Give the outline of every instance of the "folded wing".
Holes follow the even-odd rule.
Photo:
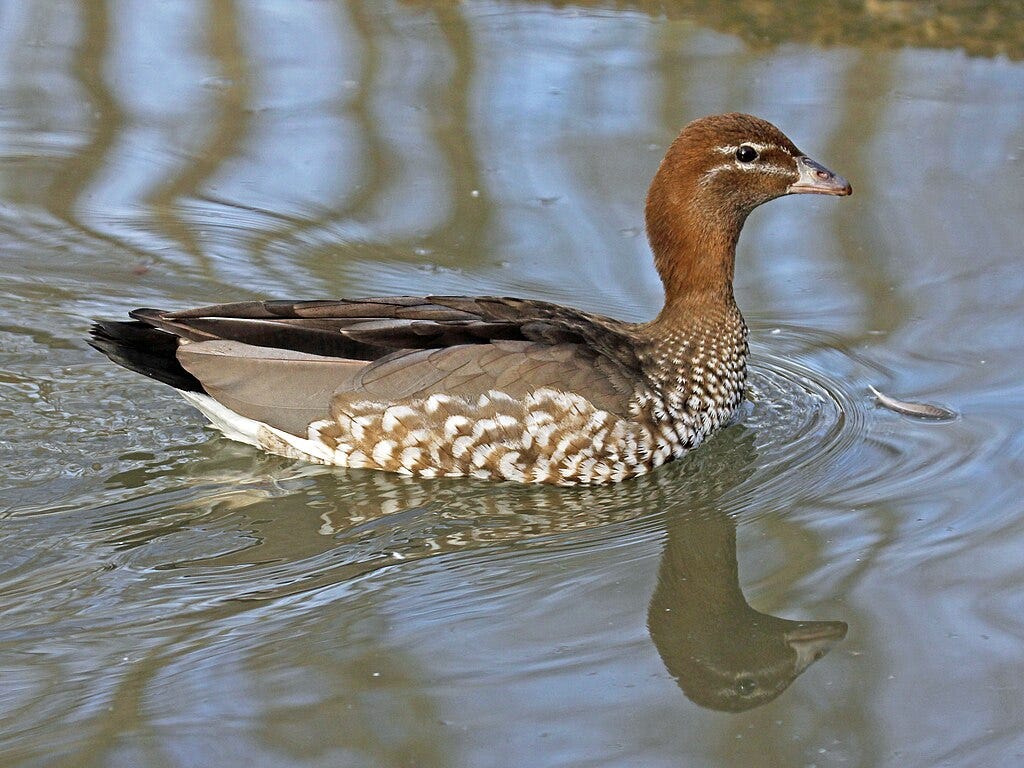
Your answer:
[[[131,313],[135,323],[102,323],[94,333],[94,344],[117,362],[135,361],[134,369],[176,386],[179,381],[197,381],[202,390],[235,412],[297,435],[304,435],[309,422],[328,416],[332,403],[369,401],[394,404],[442,393],[473,399],[495,389],[518,399],[542,387],[583,393],[598,408],[625,416],[640,369],[633,342],[623,333],[627,326],[617,321],[542,302],[493,297],[390,297],[355,300],[299,302],[277,301],[222,304],[175,313],[142,308]],[[162,355],[159,374],[141,368],[152,363],[155,355]],[[169,336],[181,340],[177,346],[166,345]]]

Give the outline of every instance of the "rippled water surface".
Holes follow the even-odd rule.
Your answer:
[[[1010,766],[1024,763],[1024,245],[1024,17],[1017,2],[435,3],[37,0],[0,5],[0,766]],[[134,306],[180,307],[228,300],[435,292],[528,295],[639,321],[657,311],[661,291],[643,235],[642,202],[648,181],[679,126],[698,115],[736,109],[773,119],[806,151],[849,177],[857,193],[850,199],[787,198],[754,212],[740,242],[735,293],[752,327],[752,389],[739,420],[688,458],[637,481],[601,489],[558,489],[408,478],[311,466],[260,454],[218,436],[170,389],[117,368],[83,344],[91,317],[117,318]],[[867,386],[901,398],[939,403],[959,413],[950,423],[919,421],[878,407]]]

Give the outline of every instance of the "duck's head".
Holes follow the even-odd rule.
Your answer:
[[[674,262],[706,256],[713,262],[728,257],[727,281],[732,282],[731,259],[736,240],[747,216],[758,205],[787,194],[810,193],[844,196],[852,194],[852,187],[845,179],[803,153],[774,124],[740,112],[703,117],[685,126],[669,148],[652,182],[647,199],[646,216],[649,238],[663,276],[676,270],[688,275],[691,266]]]

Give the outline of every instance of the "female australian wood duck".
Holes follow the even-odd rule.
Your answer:
[[[91,343],[117,363],[175,387],[229,437],[277,454],[322,463],[393,471],[425,477],[459,476],[569,485],[610,483],[642,474],[689,451],[728,420],[742,400],[746,374],[747,330],[732,293],[736,241],[747,215],[758,205],[791,193],[851,194],[849,183],[806,156],[776,127],[760,118],[736,113],[702,118],[687,125],[671,145],[652,182],[646,204],[646,229],[665,291],[665,305],[654,321],[632,324],[545,302],[499,297],[395,297],[354,300],[241,302],[174,312],[137,308],[128,322],[97,322]]]

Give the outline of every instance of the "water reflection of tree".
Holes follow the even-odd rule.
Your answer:
[[[208,180],[230,159],[238,153],[247,130],[251,101],[251,86],[248,76],[238,10],[233,0],[210,0],[204,25],[206,46],[212,60],[216,62],[219,87],[214,90],[213,123],[202,146],[190,153],[187,163],[176,173],[167,175],[148,196],[148,201],[160,229],[174,240],[186,254],[192,256],[208,278],[213,278],[212,266],[199,240],[195,225],[181,218],[181,207],[184,200],[197,197]]]
[[[364,243],[341,243],[328,235],[326,243],[309,253],[308,268],[327,285],[335,281],[338,252],[355,257],[366,251],[376,260],[423,261],[414,251],[425,242],[435,254],[431,261],[473,262],[487,253],[484,244],[493,210],[487,194],[474,197],[471,192],[485,189],[484,175],[476,145],[477,127],[471,109],[477,58],[474,36],[466,23],[461,5],[439,7],[433,11],[443,41],[442,58],[451,62],[451,74],[443,84],[432,82],[421,103],[427,112],[428,132],[451,185],[445,217],[428,230],[409,238],[392,238],[383,248]],[[384,127],[375,113],[376,79],[384,57],[395,50],[387,50],[375,40],[381,32],[374,17],[364,3],[350,0],[346,5],[353,30],[359,35],[362,57],[356,97],[349,106],[365,149],[360,179],[347,178],[346,185],[352,191],[341,201],[301,221],[262,231],[252,239],[250,248],[261,258],[273,244],[292,241],[305,233],[330,232],[334,226],[350,218],[361,219],[372,215],[373,205],[394,192],[389,172],[396,162],[380,132]]]
[[[264,269],[273,268],[267,261],[274,256],[271,247],[292,244],[304,233],[323,228],[369,211],[387,191],[389,173],[393,168],[393,160],[378,125],[374,100],[381,85],[379,80],[383,57],[374,16],[360,0],[349,0],[343,4],[346,12],[337,14],[338,23],[359,39],[358,63],[354,80],[354,92],[339,109],[342,114],[354,122],[359,136],[361,161],[357,169],[350,168],[324,169],[330,173],[338,174],[347,194],[315,215],[288,219],[280,227],[268,227],[251,235],[248,246],[255,264]],[[322,260],[314,259],[311,269],[320,273],[325,282],[331,282],[332,275],[323,273],[316,267]],[[339,77],[343,74],[339,66]]]
[[[859,294],[867,305],[863,313],[872,325],[864,328],[858,341],[867,341],[869,332],[880,328],[886,330],[902,327],[909,318],[912,308],[903,293],[887,290],[892,283],[891,254],[899,250],[900,244],[886,241],[884,234],[875,228],[857,225],[863,218],[863,212],[838,207],[832,214],[834,223],[832,230],[840,247],[832,251],[836,272],[845,272],[851,282],[858,284]],[[839,125],[858,124],[858,132],[838,130],[827,151],[840,157],[849,177],[868,180],[878,176],[872,173],[872,139],[882,132],[891,101],[882,95],[892,92],[895,62],[887,57],[877,57],[861,51],[844,79],[844,86],[852,90],[869,81],[879,97],[874,99],[845,98],[840,101],[842,112]]]
[[[649,13],[654,16],[689,20],[703,27],[738,36],[748,45],[761,48],[787,43],[888,48],[918,47],[935,48],[962,48],[972,55],[991,57],[1002,55],[1015,60],[1024,58],[1024,20],[1018,0],[812,0],[591,0],[572,0],[553,2],[543,0],[536,5],[627,10]],[[436,3],[416,0],[413,5],[432,5]],[[441,5],[451,0],[440,0]]]
[[[81,88],[91,113],[92,132],[88,141],[70,157],[61,163],[47,192],[47,207],[52,214],[84,234],[102,243],[138,252],[136,248],[87,224],[80,216],[78,208],[86,191],[104,168],[113,146],[123,127],[125,114],[109,87],[104,72],[108,59],[111,40],[111,27],[109,6],[106,0],[81,0],[81,31],[70,70]]]
[[[427,115],[425,132],[444,168],[449,186],[445,216],[414,236],[348,241],[339,236],[348,221],[371,222],[375,205],[394,192],[391,176],[397,160],[382,132],[380,71],[404,45],[382,12],[356,0],[350,0],[336,17],[358,44],[360,58],[353,96],[338,97],[337,109],[355,126],[362,152],[359,167],[323,170],[338,177],[344,190],[335,200],[295,217],[248,207],[244,198],[224,199],[210,189],[213,176],[238,158],[251,114],[260,107],[254,94],[251,50],[260,43],[258,31],[241,17],[239,3],[218,0],[203,5],[207,12],[206,54],[214,62],[224,87],[214,90],[213,123],[203,147],[189,152],[186,163],[167,173],[148,197],[153,220],[210,279],[213,265],[197,234],[198,224],[183,213],[189,200],[216,201],[213,213],[221,204],[252,211],[246,255],[264,274],[287,273],[296,265],[325,285],[336,284],[338,258],[367,256],[376,261],[423,261],[414,251],[424,241],[436,252],[431,260],[471,263],[487,254],[486,238],[493,228],[496,213],[486,194],[474,199],[468,191],[485,188],[485,159],[476,145],[481,134],[473,104],[476,71],[487,52],[479,48],[471,8],[450,2],[411,3],[399,13],[432,17],[437,34],[430,42],[444,66],[432,75],[422,103]],[[988,45],[1011,56],[1024,42],[1021,20],[1010,13],[1010,3],[987,3],[983,9],[964,10],[963,5],[937,0],[912,5],[898,2],[660,3],[583,3],[571,5],[637,9],[691,20],[704,27],[737,33],[752,47],[784,41],[840,43],[846,45],[919,44],[971,47],[974,34],[983,32]],[[119,238],[94,230],[76,212],[89,186],[99,181],[117,137],[126,131],[126,116],[106,81],[117,60],[110,49],[111,13],[104,0],[83,0],[79,44],[69,70],[78,80],[94,114],[90,140],[61,165],[49,194],[50,211],[89,237],[138,251]],[[686,111],[677,104],[684,69],[672,57],[673,42],[666,37],[658,63],[662,117],[674,129]],[[128,27],[122,45],[137,45]],[[286,248],[303,250],[300,257],[282,253]]]

